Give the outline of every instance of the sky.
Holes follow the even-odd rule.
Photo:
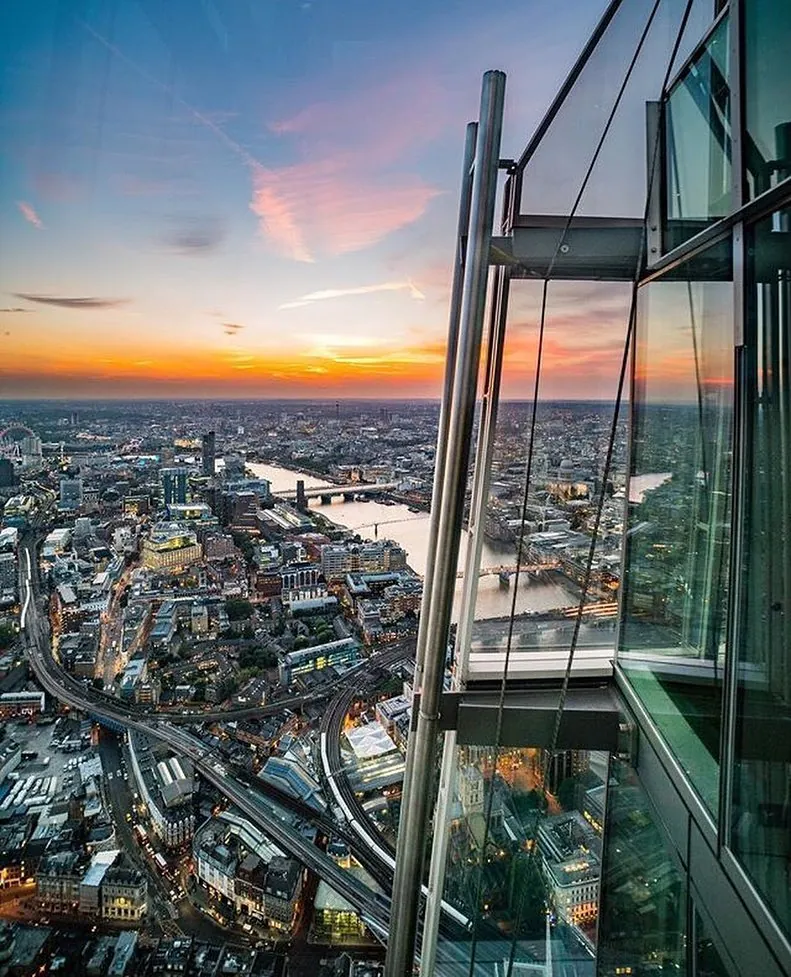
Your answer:
[[[490,67],[508,72],[503,156],[518,156],[604,8],[604,0],[399,0],[399,4],[354,0],[17,0],[4,0],[0,14],[0,141],[0,397],[437,397],[444,368],[449,284],[465,123],[477,115],[481,74]],[[629,293],[621,287],[552,284],[543,394],[556,397],[612,399]],[[540,295],[535,283],[515,283],[505,367],[504,395],[530,396]]]

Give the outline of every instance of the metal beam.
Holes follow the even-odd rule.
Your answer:
[[[494,239],[490,250],[491,264],[510,266],[511,278],[575,280],[635,281],[643,251],[644,222],[640,219],[576,217],[569,222],[567,217],[521,215],[509,236]]]
[[[506,692],[504,701],[501,737],[497,740],[497,726],[500,701],[498,693],[469,690],[443,693],[439,723],[442,729],[454,732],[457,746],[471,745],[511,748],[550,748],[560,696],[560,687]],[[596,686],[584,685],[570,687],[565,702],[557,749],[601,750],[615,752],[619,750],[619,727],[623,713],[614,684]]]
[[[478,128],[478,123],[472,122],[466,126],[454,267],[450,299],[446,363],[435,456],[435,466],[427,548],[427,560],[423,583],[421,607],[427,608],[433,585],[437,536],[440,513],[443,507],[442,496],[450,414],[450,405],[452,400],[466,259],[466,238],[469,224],[472,193],[472,166],[475,158]],[[422,628],[418,634],[414,680],[415,687],[421,685],[425,652],[426,633]]]
[[[441,501],[437,514],[436,554],[430,598],[421,612],[419,642],[425,648],[421,684],[421,697],[416,729],[409,739],[393,891],[393,905],[399,908],[392,925],[386,961],[386,977],[408,977],[413,973],[418,910],[420,903],[425,847],[433,789],[441,696],[444,682],[446,654],[463,518],[489,268],[489,251],[496,196],[505,87],[505,73],[491,70],[484,75],[480,111],[480,130],[476,148],[456,364],[449,406],[448,433]]]
[[[490,308],[487,349],[488,358],[484,393],[482,401],[468,524],[468,537],[461,604],[454,655],[453,689],[464,689],[477,595],[481,554],[484,538],[483,528],[488,500],[491,471],[495,448],[497,411],[499,400],[509,295],[509,278],[507,269],[500,267],[497,271],[494,293]],[[429,871],[428,893],[421,948],[421,967],[426,974],[434,974],[449,835],[449,826],[457,761],[455,726],[445,733],[437,799],[434,816],[434,828]]]

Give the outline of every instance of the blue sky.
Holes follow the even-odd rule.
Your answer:
[[[203,395],[316,396],[361,395],[434,396],[439,392],[464,124],[477,113],[481,72],[491,67],[508,72],[504,155],[518,155],[604,7],[600,0],[376,3],[353,0],[120,0],[6,0],[0,13],[1,96],[0,133],[5,150],[0,170],[0,385],[11,396]]]

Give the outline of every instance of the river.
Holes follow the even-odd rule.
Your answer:
[[[310,500],[310,506],[335,523],[368,538],[378,538],[391,538],[406,550],[409,564],[421,575],[426,571],[429,514],[413,513],[404,504],[384,505],[378,502],[344,501],[342,497],[335,497],[330,505],[322,504],[318,499]],[[523,574],[520,582],[515,611],[520,614],[528,610],[544,611],[576,604],[577,597],[574,590],[556,581],[535,581]],[[513,597],[513,580],[510,588],[501,585],[498,574],[480,576],[475,617],[480,619],[510,616]],[[278,466],[248,462],[247,466],[255,476],[267,479],[274,494],[295,489],[297,479],[303,479],[306,488],[329,486],[330,482]],[[484,541],[480,568],[498,567],[515,563],[515,550],[506,544],[500,546]],[[462,583],[457,581],[454,619],[460,602]],[[467,538],[465,533],[458,567],[463,567]]]

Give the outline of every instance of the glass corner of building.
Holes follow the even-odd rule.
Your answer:
[[[424,939],[432,974],[516,975],[520,971],[590,977],[671,973],[698,977],[791,975],[791,306],[791,4],[775,0],[657,3],[612,4],[549,114],[509,176],[502,235],[496,242],[488,320],[481,332],[484,352],[475,458],[466,471],[467,553],[449,640],[457,708],[478,723],[446,730],[427,906],[439,937]],[[580,409],[549,393],[545,354],[570,363],[595,341],[578,315],[590,306],[624,327],[599,360],[608,392]],[[590,741],[602,714],[579,704],[595,691],[619,711],[618,740],[600,749]],[[629,133],[616,109],[631,84],[639,93],[626,114],[641,125]],[[557,722],[541,716],[540,694],[557,705]],[[560,432],[574,428],[573,451],[561,450]]]

